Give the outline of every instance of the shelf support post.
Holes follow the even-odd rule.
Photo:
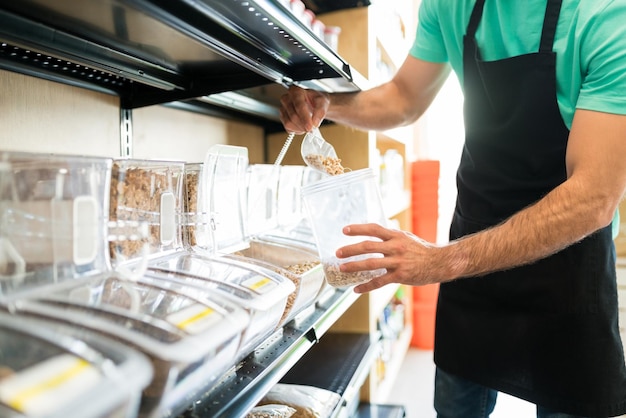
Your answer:
[[[124,158],[129,158],[133,156],[133,151],[132,110],[125,108],[120,108],[120,156]]]

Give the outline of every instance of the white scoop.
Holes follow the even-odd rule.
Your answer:
[[[307,133],[303,139],[301,149],[301,154],[303,159],[308,166],[314,169],[322,172],[327,175],[333,175],[338,174],[343,171],[336,153],[332,145],[325,140],[321,134],[318,128],[314,128],[312,131]]]

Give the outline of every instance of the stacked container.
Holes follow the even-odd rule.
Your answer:
[[[160,416],[169,408],[194,395],[196,391],[216,381],[232,364],[249,319],[246,313],[239,307],[225,300],[216,301],[207,297],[192,297],[186,289],[174,283],[141,280],[131,281],[108,274],[101,277],[70,281],[54,288],[35,290],[22,294],[11,302],[10,310],[20,315],[28,315],[52,319],[79,328],[89,329],[144,352],[151,361],[155,372],[154,377],[143,393],[141,413],[146,416]]]
[[[112,160],[80,157],[3,154],[2,177],[2,235],[6,261],[2,269],[8,277],[2,281],[1,305],[18,318],[37,317],[69,325],[82,332],[88,330],[142,351],[154,365],[155,376],[143,392],[140,411],[143,416],[159,416],[171,407],[193,398],[195,392],[215,382],[233,363],[249,318],[244,309],[226,300],[213,299],[204,294],[200,298],[173,282],[141,281],[145,268],[144,257],[168,254],[181,245],[177,229],[180,204],[179,198],[182,164],[125,160],[116,162],[113,187],[110,187]],[[149,235],[132,230],[129,225],[149,225]],[[142,243],[139,250],[127,239],[140,235]],[[109,243],[109,238],[122,225],[125,233],[115,236],[114,243]],[[109,221],[109,192],[113,198],[111,212],[116,222]],[[114,272],[108,257],[114,256]],[[39,252],[28,251],[35,247]]]
[[[249,245],[243,238],[245,234],[244,215],[245,211],[246,175],[248,166],[247,149],[240,147],[218,145],[211,148],[203,164],[186,164],[185,169],[185,203],[183,211],[184,250],[162,256],[150,261],[146,275],[155,280],[166,280],[182,284],[206,295],[212,295],[232,301],[247,311],[251,319],[238,351],[237,360],[242,359],[257,346],[276,332],[287,305],[287,298],[296,288],[289,279],[264,266],[228,259],[223,256],[244,249]]]
[[[312,307],[324,281],[324,276],[317,252],[292,241],[288,238],[274,242],[271,236],[263,237],[264,233],[282,228],[288,230],[298,223],[303,216],[300,192],[304,166],[280,166],[264,164],[254,164],[248,169],[247,216],[245,221],[247,237],[241,237],[241,241],[245,243],[245,248],[225,257],[262,266],[274,271],[292,281],[296,288],[288,298],[285,311],[279,325],[284,325],[308,307]]]
[[[258,239],[251,239],[248,248],[231,255],[224,256],[227,258],[265,267],[291,280],[295,286],[295,290],[288,297],[284,311],[278,326],[282,326],[294,318],[308,307],[312,307],[324,282],[324,274],[317,254],[294,246]]]
[[[249,323],[244,331],[232,363],[240,361],[271,336],[275,334],[286,309],[288,297],[294,290],[294,285],[287,279],[271,270],[258,265],[219,258],[208,258],[200,254],[188,253],[181,253],[164,257],[150,264],[145,280],[164,281],[178,284],[199,297],[215,298],[233,303],[244,310],[250,318]]]
[[[0,417],[36,417],[63,418],[74,416],[85,418],[133,418],[137,416],[142,390],[152,378],[152,368],[146,357],[136,351],[90,332],[86,332],[54,322],[0,313]]]

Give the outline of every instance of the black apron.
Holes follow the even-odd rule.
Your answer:
[[[479,277],[462,279],[441,285],[437,311],[435,346],[435,362],[441,369],[555,411],[586,416],[606,416],[626,413],[626,370],[618,326],[615,254],[610,225],[560,252],[530,265]],[[497,224],[536,201],[566,180],[565,154],[569,132],[562,119],[556,99],[556,55],[552,50],[561,1],[548,1],[539,52],[490,62],[482,61],[475,39],[475,33],[482,16],[484,0],[478,0],[472,13],[464,40],[464,110],[466,139],[457,175],[458,197],[449,238],[454,239]]]

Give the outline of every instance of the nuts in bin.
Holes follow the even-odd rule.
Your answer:
[[[184,212],[189,215],[196,214],[198,210],[198,202],[199,172],[186,172],[184,180],[185,187]],[[196,235],[196,229],[193,220],[187,220],[183,226],[184,233],[190,246],[194,246],[197,244]]]

